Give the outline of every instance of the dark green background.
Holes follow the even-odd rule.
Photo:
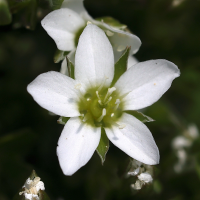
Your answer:
[[[154,184],[146,187],[136,193],[131,191],[130,184],[135,182],[134,178],[123,178],[128,162],[128,156],[111,144],[103,167],[96,152],[87,165],[82,168],[71,177],[64,176],[60,168],[56,154],[57,142],[63,127],[56,122],[59,116],[50,116],[47,111],[37,105],[26,90],[27,85],[38,75],[51,70],[59,71],[61,64],[54,64],[53,57],[56,47],[54,41],[49,37],[41,26],[40,19],[52,10],[46,7],[46,2],[39,2],[40,16],[37,21],[35,31],[28,30],[23,27],[15,29],[19,14],[13,14],[13,20],[12,24],[0,27],[0,149],[0,200],[10,200],[18,191],[34,168],[45,184],[46,191],[52,200],[62,198],[66,200],[79,199],[95,200],[116,199],[150,199],[171,200],[200,199],[200,140],[196,140],[191,148],[187,149],[189,160],[185,170],[179,174],[174,172],[173,167],[177,159],[175,153],[171,147],[171,142],[174,137],[181,134],[188,124],[195,123],[199,128],[200,109],[200,0],[186,0],[177,7],[172,7],[172,0],[85,0],[85,7],[93,17],[111,16],[128,25],[129,29],[141,39],[142,45],[136,56],[140,62],[152,59],[166,59],[176,64],[181,69],[181,76],[175,80],[167,93],[155,104],[145,110],[145,113],[157,121],[147,124],[153,135],[160,151],[160,164],[155,167]]]

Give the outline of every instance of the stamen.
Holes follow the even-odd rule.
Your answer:
[[[114,108],[114,111],[118,109],[120,102],[119,98],[118,100],[117,98],[115,104],[116,104]]]
[[[78,90],[81,88],[81,84],[79,83],[75,85],[75,89],[79,89]]]
[[[102,115],[96,120],[99,122],[101,122],[103,118],[106,114],[106,110],[105,107],[102,111]]]
[[[98,103],[103,106],[103,105],[101,101],[102,100],[98,100]]]
[[[111,101],[112,97],[108,97],[110,98],[103,104],[105,105],[109,103]]]
[[[100,100],[102,99],[100,97],[98,91],[96,91],[97,98]]]
[[[115,87],[114,87],[110,88],[108,88],[108,91],[104,99],[104,103],[106,100],[116,89]]]
[[[84,122],[86,122],[88,119],[89,114],[87,114],[89,113],[85,114],[83,119],[81,120]]]
[[[119,129],[122,129],[126,127],[126,125],[124,124],[117,124]]]
[[[111,117],[114,117],[114,113],[111,113]]]

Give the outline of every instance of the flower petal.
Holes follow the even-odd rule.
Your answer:
[[[109,139],[112,143],[123,151],[131,157],[143,163],[150,165],[154,165],[159,163],[159,151],[150,131],[149,130],[144,124],[134,117],[128,114],[124,113],[120,119],[117,123],[120,127],[114,126],[110,128],[105,128],[106,133]]]
[[[64,0],[62,4],[61,8],[67,8],[72,10],[79,14],[83,13],[81,12],[86,12],[86,11],[83,4],[83,0]]]
[[[120,57],[127,46],[131,46],[131,48],[130,55],[135,54],[139,49],[141,45],[141,40],[135,35],[131,33],[127,32],[114,28],[103,22],[98,21],[96,20],[92,20],[92,22],[102,28],[106,33],[113,48],[114,52],[115,63]]]
[[[114,59],[112,47],[104,32],[99,28],[95,25],[91,24],[89,24],[84,30],[80,37],[75,56],[75,79],[76,79],[88,86],[94,86],[92,87],[98,86],[103,83],[105,82],[104,86],[109,86],[112,81],[114,74]]]
[[[42,107],[56,114],[61,116],[70,117],[79,116],[80,114],[78,110],[77,102],[79,98],[78,92],[76,88],[75,90],[76,83],[77,85],[76,81],[60,73],[51,71],[51,72],[44,73],[38,76],[34,81],[29,84],[27,88],[28,92],[32,95],[35,101]]]
[[[71,175],[77,171],[77,170],[83,166],[89,161],[96,149],[99,143],[101,134],[101,129],[100,127],[96,128],[86,124],[81,121],[80,118],[76,117],[77,118],[70,118],[66,125],[65,126],[62,132],[58,142],[57,153],[59,160],[60,165],[62,170],[65,175]]]
[[[67,8],[63,8],[50,12],[41,22],[41,23],[43,27],[47,32],[54,40],[55,41],[58,48],[59,49],[65,51],[70,51],[75,48],[75,37],[77,32],[85,26],[85,21],[74,11]]]
[[[128,59],[128,64],[127,69],[128,69],[139,62],[138,61],[134,56],[129,56]]]
[[[116,82],[115,86],[121,93],[121,95],[126,95],[124,98],[124,110],[136,110],[144,108],[151,105],[159,99],[170,87],[173,80],[180,75],[180,72],[176,65],[171,62],[164,60],[158,59],[160,60],[152,60],[144,62],[139,63],[133,66],[121,76],[117,82]]]

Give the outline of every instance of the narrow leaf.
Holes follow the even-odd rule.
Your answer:
[[[122,30],[125,30],[127,26],[127,25],[122,24],[117,20],[111,17],[105,16],[107,17],[104,17],[96,18],[97,21],[100,21],[105,23],[111,26],[112,27]]]
[[[69,78],[70,77],[74,79],[74,66],[72,62],[66,57],[67,61],[67,65],[69,74]]]
[[[0,25],[5,25],[10,24],[12,20],[12,16],[10,12],[8,4],[6,0],[0,0]]]
[[[65,51],[60,51],[62,50],[57,49],[54,55],[54,62],[57,63],[61,61],[66,57],[69,52]]]
[[[148,116],[138,111],[124,111],[127,113],[135,117],[139,120],[144,123],[146,122],[150,122],[155,121],[155,120]]]
[[[119,78],[127,69],[128,59],[129,55],[130,47],[127,47],[124,51],[124,52],[117,62],[115,64],[115,68],[114,77],[111,85],[114,85]]]
[[[109,149],[109,140],[106,135],[105,131],[102,127],[101,132],[101,138],[98,146],[96,150],[98,154],[100,157],[102,164],[102,166],[106,158],[106,155]]]
[[[60,124],[65,125],[66,124],[70,117],[61,117],[56,121]]]

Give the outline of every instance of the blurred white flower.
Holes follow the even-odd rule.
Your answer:
[[[19,195],[25,194],[24,195],[26,200],[39,200],[39,196],[38,195],[40,190],[45,190],[44,184],[40,179],[39,177],[35,177],[32,181],[29,177],[26,181],[23,187],[21,188],[24,188],[24,191],[20,192]]]
[[[119,29],[115,27],[112,27],[102,21],[95,20],[89,15],[85,9],[83,4],[83,0],[64,0],[62,5],[60,9],[53,11],[46,16],[41,22],[42,26],[47,32],[54,40],[56,44],[58,49],[64,51],[75,51],[77,46],[79,37],[83,30],[86,26],[88,21],[98,26],[105,31],[112,46],[114,51],[114,57],[116,62],[119,59],[123,51],[127,46],[131,46],[130,55],[136,53],[141,45],[141,42],[139,38],[133,34]],[[73,62],[74,54],[68,54],[69,59]]]
[[[58,72],[48,72],[40,75],[31,83],[27,87],[28,91],[39,105],[48,110],[58,115],[66,117],[71,117],[67,122],[58,141],[57,153],[61,167],[65,175],[71,175],[87,163],[95,151],[99,144],[101,133],[101,128],[104,128],[108,139],[115,145],[131,157],[146,164],[153,165],[159,163],[159,152],[151,133],[147,127],[143,123],[133,116],[124,112],[128,110],[137,110],[149,106],[158,100],[169,88],[173,80],[180,75],[179,69],[171,62],[164,60],[153,60],[139,63],[133,66],[123,74],[113,86],[111,85],[114,75],[114,57],[112,47],[103,30],[90,23],[84,30],[80,37],[75,57],[75,80]]]

